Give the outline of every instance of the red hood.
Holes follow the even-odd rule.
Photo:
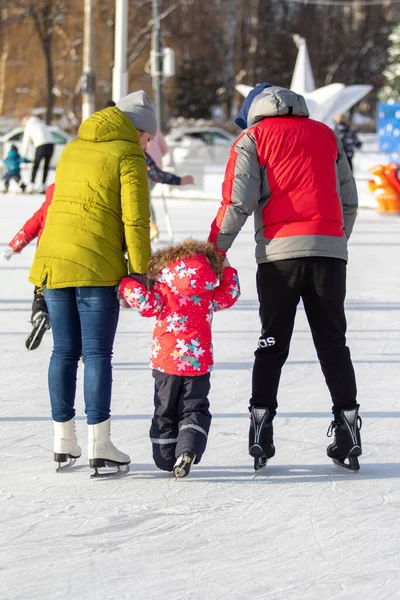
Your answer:
[[[157,279],[160,283],[164,283],[173,291],[185,296],[189,296],[200,295],[207,291],[214,289],[218,283],[218,279],[209,262],[205,256],[201,254],[178,260],[163,268],[158,274]]]

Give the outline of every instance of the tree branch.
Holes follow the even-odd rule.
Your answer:
[[[128,65],[131,65],[138,57],[142,51],[146,46],[150,38],[149,33],[152,29],[154,24],[154,19],[150,19],[145,27],[139,30],[133,37],[131,42],[128,47]],[[184,4],[192,4],[194,0],[178,0],[170,6],[159,15],[160,22],[163,20],[178,8]],[[141,41],[140,50],[136,49]],[[146,36],[145,42],[142,41],[144,36]],[[145,4],[146,2],[142,3]]]

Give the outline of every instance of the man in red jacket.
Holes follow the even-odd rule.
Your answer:
[[[14,253],[18,253],[36,237],[39,241],[44,228],[46,218],[48,209],[53,197],[55,184],[51,184],[46,191],[46,198],[41,206],[23,226],[14,237],[3,252],[3,260],[9,260]],[[35,285],[31,318],[32,330],[25,342],[26,347],[29,351],[35,349],[39,346],[44,334],[50,327],[50,321],[47,307],[42,290]]]
[[[358,203],[356,186],[341,143],[329,127],[310,118],[304,97],[284,88],[262,84],[254,89],[245,100],[236,122],[244,130],[232,147],[223,185],[223,200],[212,226],[209,239],[223,255],[228,250],[248,217],[254,213],[257,269],[257,288],[260,306],[261,333],[255,353],[250,404],[251,422],[249,437],[249,452],[254,457],[256,470],[275,454],[272,422],[277,410],[277,395],[281,371],[288,355],[297,306],[302,299],[323,373],[332,398],[333,419],[328,435],[334,434],[334,442],[327,447],[327,453],[338,465],[355,470],[359,468],[357,456],[361,455],[361,446],[355,374],[346,341],[346,323],[344,307],[346,283],[347,243],[353,229]]]

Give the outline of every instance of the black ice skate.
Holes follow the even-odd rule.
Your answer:
[[[250,418],[251,420],[249,432],[249,453],[254,459],[254,469],[257,471],[266,465],[268,460],[275,455],[275,448],[273,442],[273,428],[272,421],[267,422],[270,414],[268,408],[262,408],[252,407]]]
[[[189,473],[192,465],[196,458],[194,454],[190,452],[185,452],[179,456],[173,468],[173,472],[176,478],[181,478],[187,476]]]
[[[39,346],[41,342],[45,332],[51,327],[50,320],[48,313],[42,311],[37,313],[36,313],[32,320],[32,328],[31,332],[27,338],[25,342],[26,348],[29,350],[34,350]]]
[[[362,453],[360,430],[362,425],[362,421],[358,414],[358,407],[350,410],[342,410],[338,419],[333,420],[327,431],[328,438],[334,435],[334,442],[327,447],[327,454],[337,466],[357,472],[360,468],[358,458]]]

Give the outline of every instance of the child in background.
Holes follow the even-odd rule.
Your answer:
[[[25,192],[26,186],[21,180],[20,167],[21,163],[29,163],[30,161],[20,156],[17,147],[14,145],[12,145],[10,150],[3,162],[7,170],[3,178],[5,186],[3,192],[8,193],[10,181],[13,179],[19,184],[22,192]]]
[[[188,239],[181,243],[158,251],[152,257],[149,264],[148,277],[154,280],[150,289],[141,281],[131,277],[122,278],[118,293],[128,305],[146,317],[156,316],[150,363],[155,381],[154,412],[150,432],[155,464],[160,469],[173,472],[176,477],[183,477],[188,474],[193,463],[199,463],[205,450],[212,417],[209,410],[210,371],[213,363],[211,325],[214,312],[232,306],[241,295],[237,271],[224,260],[210,243]]]
[[[48,209],[53,197],[55,184],[51,184],[46,191],[46,198],[42,205],[17,233],[4,251],[3,256],[3,260],[9,260],[14,253],[18,253],[34,239],[38,237],[38,243],[45,224]],[[40,344],[44,334],[51,327],[47,307],[43,293],[43,290],[36,286],[34,287],[34,297],[32,305],[32,312],[31,316],[32,330],[25,342],[27,350],[35,350]]]

